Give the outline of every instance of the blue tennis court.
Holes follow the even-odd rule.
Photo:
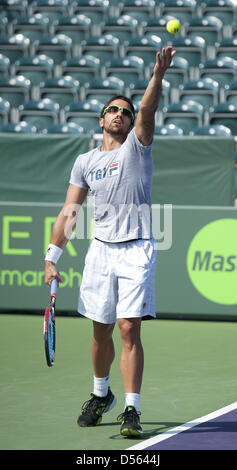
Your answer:
[[[131,450],[205,450],[237,450],[237,402],[234,403],[195,420],[189,422],[175,428],[169,430],[161,434],[129,448]]]

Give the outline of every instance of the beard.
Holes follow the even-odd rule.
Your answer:
[[[124,128],[123,124],[122,124],[118,126],[114,125],[114,123],[110,123],[110,125],[108,125],[105,123],[104,122],[103,130],[105,130],[107,134],[111,135],[112,136],[127,136],[129,129]]]

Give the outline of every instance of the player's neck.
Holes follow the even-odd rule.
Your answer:
[[[105,132],[104,131],[103,137],[103,141],[100,150],[103,151],[110,151],[115,150],[115,149],[120,147],[126,139],[127,137],[127,135],[112,135]]]

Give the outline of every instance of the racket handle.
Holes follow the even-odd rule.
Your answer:
[[[53,279],[51,283],[51,297],[52,295],[56,296],[58,285],[57,279]]]

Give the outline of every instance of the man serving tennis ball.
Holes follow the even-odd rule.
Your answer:
[[[122,350],[120,366],[125,392],[125,404],[123,413],[119,417],[122,422],[120,433],[124,436],[140,437],[142,433],[139,416],[140,398],[143,370],[143,349],[140,336],[141,320],[146,317],[155,317],[155,300],[154,283],[156,256],[155,242],[152,236],[150,210],[151,202],[150,198],[152,179],[152,145],[156,112],[162,92],[162,81],[175,53],[170,46],[157,53],[153,74],[142,99],[136,121],[132,102],[124,96],[117,96],[107,102],[102,110],[99,123],[103,131],[103,141],[101,146],[79,156],[73,166],[65,203],[54,224],[45,264],[45,281],[49,286],[55,277],[60,283],[62,279],[57,271],[56,264],[67,242],[66,228],[73,220],[75,214],[68,215],[68,208],[73,204],[82,205],[89,188],[94,196],[94,209],[95,237],[88,248],[79,296],[78,311],[93,321],[92,358],[94,377],[94,389],[90,399],[82,405],[82,412],[78,419],[79,426],[94,426],[100,424],[103,414],[115,406],[116,400],[109,386],[110,370],[115,354],[112,336],[115,323],[119,326],[122,343]]]

